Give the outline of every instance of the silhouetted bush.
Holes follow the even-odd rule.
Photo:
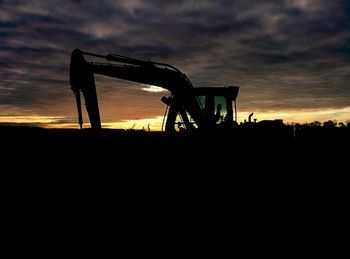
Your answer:
[[[330,121],[326,121],[323,123],[323,127],[328,128],[335,128],[337,125],[337,121],[335,120],[328,120]]]
[[[338,126],[342,128],[346,127],[346,126],[343,122],[339,122],[338,125]]]
[[[313,128],[318,128],[322,126],[322,123],[318,121],[315,121],[310,123],[307,125]]]

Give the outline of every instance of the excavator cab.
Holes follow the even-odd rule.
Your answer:
[[[191,130],[195,129],[206,130],[204,131],[225,128],[229,128],[237,124],[237,118],[236,99],[238,94],[239,88],[238,86],[229,86],[227,87],[203,87],[187,89],[178,93],[179,96],[186,96],[186,98],[197,100],[200,107],[200,115],[195,118],[197,119],[192,118],[190,113],[186,112],[185,109],[181,109],[181,101],[178,105],[176,119],[172,118],[175,117],[169,111],[167,118],[168,118],[166,131],[172,131],[176,130],[173,125],[177,125],[181,129]],[[175,102],[170,98],[163,97],[162,100],[165,104],[169,105]],[[175,120],[175,123],[170,122]]]
[[[231,125],[237,121],[236,99],[238,94],[239,87],[235,86],[231,86],[227,87],[215,87],[195,88],[193,90],[197,97],[203,109],[204,120],[205,128],[212,128],[218,125]]]

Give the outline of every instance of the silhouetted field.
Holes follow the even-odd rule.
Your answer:
[[[295,212],[302,213],[325,207],[339,209],[345,196],[348,170],[349,128],[314,128],[300,129],[296,132],[291,129],[284,133],[271,131],[244,129],[213,135],[203,133],[193,135],[179,134],[173,137],[161,132],[110,130],[103,131],[30,128],[26,127],[0,127],[2,154],[2,169],[3,183],[7,189],[6,198],[17,211],[22,206],[28,210],[34,208],[39,211],[51,207],[55,214],[56,206],[64,211],[76,211],[83,207],[86,212],[91,205],[108,214],[106,209],[121,208],[125,211],[134,211],[130,217],[135,217],[135,211],[151,209],[158,211],[163,208],[180,208],[187,211],[205,210],[210,207],[210,212],[228,216],[228,211],[234,210],[244,220],[253,221],[254,216],[264,219],[263,210],[293,216]],[[100,212],[95,210],[94,215]]]
[[[241,161],[250,160],[245,166],[252,166],[254,161],[277,163],[287,163],[303,161],[306,157],[320,159],[324,157],[333,158],[346,154],[350,137],[350,128],[346,127],[340,128],[314,128],[310,127],[300,128],[287,127],[283,129],[275,129],[241,128],[215,134],[205,133],[188,134],[182,133],[171,135],[161,132],[152,132],[129,130],[115,130],[105,129],[97,132],[92,130],[51,129],[24,127],[11,127],[1,126],[0,131],[1,141],[5,157],[18,157],[22,159],[37,159],[38,163],[42,163],[46,159],[64,164],[72,162],[72,165],[80,164],[99,163],[103,165],[114,163],[116,167],[125,163],[129,167],[138,166],[141,160],[156,169],[157,163],[163,163],[173,168],[187,168],[202,165],[221,165],[226,164],[232,166],[243,165]]]

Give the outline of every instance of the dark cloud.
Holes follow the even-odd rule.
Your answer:
[[[72,117],[75,113],[75,103],[68,84],[70,52],[76,48],[103,54],[113,53],[174,64],[189,76],[195,86],[222,86],[230,84],[240,85],[239,105],[242,110],[270,110],[318,108],[342,108],[350,106],[350,64],[349,1],[294,0],[268,1],[257,0],[217,1],[202,0],[182,1],[143,1],[139,0],[117,1],[71,1],[65,0],[33,1],[0,1],[0,103],[2,114],[34,114]],[[143,86],[98,77],[98,90],[105,120],[126,119],[138,111],[146,116],[162,115],[163,107],[159,100],[163,93],[147,93],[141,90]]]

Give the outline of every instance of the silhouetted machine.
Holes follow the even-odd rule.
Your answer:
[[[236,124],[237,119],[236,104],[236,100],[239,90],[239,86],[217,87],[199,87],[194,88],[187,76],[174,66],[162,63],[141,60],[113,54],[105,55],[90,53],[75,49],[72,53],[70,67],[70,85],[76,97],[78,112],[79,122],[81,129],[83,125],[80,95],[83,94],[85,101],[87,111],[90,121],[91,127],[97,129],[101,128],[101,123],[95,84],[94,74],[98,74],[130,81],[161,87],[170,91],[171,96],[162,98],[161,101],[167,105],[167,115],[165,131],[170,132],[176,131],[176,124],[181,129],[190,130],[212,130],[216,128],[229,128]],[[92,57],[103,59],[104,63],[90,62],[86,61],[85,56],[94,56]]]

